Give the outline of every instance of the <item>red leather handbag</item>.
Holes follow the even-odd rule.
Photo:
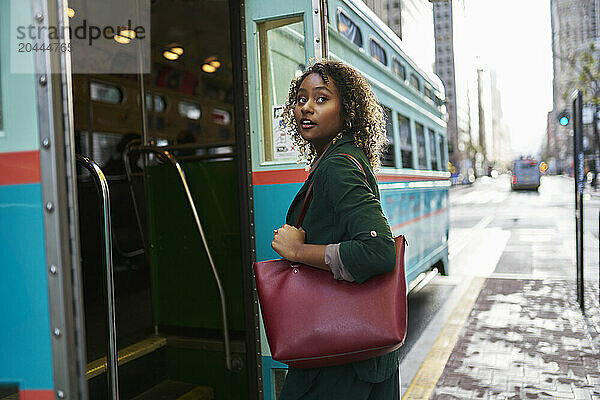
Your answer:
[[[380,356],[398,349],[403,343],[406,335],[407,317],[406,287],[404,261],[405,237],[399,236],[395,238],[396,252],[396,263],[394,271],[373,277],[361,284],[333,279],[331,272],[281,259],[254,263],[255,279],[266,333],[273,359],[298,368],[322,367],[348,363]],[[300,226],[312,194],[312,184],[307,193],[296,227]]]

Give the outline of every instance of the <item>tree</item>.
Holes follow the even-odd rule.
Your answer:
[[[592,105],[593,109],[593,118],[592,125],[596,166],[600,161],[600,139],[598,129],[598,113],[600,110],[600,42],[592,41],[587,46],[575,54],[569,61],[574,71],[573,87],[582,91],[584,99],[584,104]],[[594,187],[597,182],[594,176]]]
[[[574,69],[574,79],[573,86],[577,89],[582,90],[584,98],[584,104],[591,104],[594,108],[594,138],[596,145],[600,144],[598,139],[597,120],[597,113],[600,108],[600,42],[591,41],[587,47],[580,51],[572,58],[570,63]]]

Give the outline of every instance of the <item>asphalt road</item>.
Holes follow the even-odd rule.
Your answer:
[[[418,291],[408,294],[409,322],[406,342],[401,351],[401,361],[402,387],[408,386],[449,316],[457,297],[462,296],[466,289],[465,282],[474,276],[493,277],[535,277],[539,278],[576,279],[574,190],[573,179],[562,176],[544,176],[538,192],[511,192],[509,176],[501,176],[495,179],[486,177],[479,179],[471,186],[452,188],[450,192],[450,232],[449,243],[450,275],[436,277]],[[584,267],[585,279],[598,280],[598,242],[600,199],[600,193],[586,187],[584,202],[585,217],[584,222]]]

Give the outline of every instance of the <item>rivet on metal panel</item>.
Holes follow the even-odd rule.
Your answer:
[[[63,391],[61,390],[57,390],[57,394],[56,392],[58,398],[63,399],[65,396]]]
[[[57,267],[55,265],[51,265],[49,269],[49,271],[52,275],[56,275],[57,273]]]
[[[61,332],[59,328],[55,328],[53,332],[53,333],[56,337],[60,337],[62,333]]]
[[[50,201],[46,203],[45,207],[48,212],[53,212],[54,210],[54,204]]]
[[[44,138],[42,142],[42,146],[46,149],[48,149],[50,146],[50,139],[48,138]]]
[[[321,41],[319,40],[321,39],[317,38],[315,39],[316,43],[319,43]]]
[[[35,18],[37,22],[42,22],[44,18],[43,14],[41,12],[37,12],[35,15]]]
[[[318,14],[319,10],[317,9],[315,9],[314,12],[316,14]]]
[[[43,74],[42,74],[39,79],[39,84],[42,86],[46,86],[47,82],[47,75]]]

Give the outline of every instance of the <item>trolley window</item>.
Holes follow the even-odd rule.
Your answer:
[[[435,102],[435,99],[434,94],[432,90],[429,86],[425,85],[423,91],[426,97]]]
[[[385,52],[384,48],[380,45],[372,38],[370,40],[370,53],[373,58],[380,62],[384,65],[388,65],[386,52]]]
[[[2,73],[1,64],[0,67],[0,138],[4,137],[5,135],[3,128],[3,124],[2,99]],[[0,47],[0,61],[2,56],[1,50],[2,50]]]
[[[438,143],[439,144],[440,166],[440,170],[442,171],[446,171],[447,169],[447,162],[445,157],[444,144],[444,137],[440,135],[440,139]]]
[[[398,113],[398,122],[400,143],[402,162],[402,168],[413,168],[412,155],[413,150],[412,147],[412,142],[410,124],[410,120],[406,117]]]
[[[162,112],[166,110],[166,101],[164,97],[160,95],[151,93],[146,93],[146,108],[151,111],[158,112]]]
[[[410,74],[409,82],[410,86],[417,90],[418,91],[420,91],[420,82],[418,77],[413,73]]]
[[[290,81],[304,72],[306,59],[305,48],[305,29],[302,16],[264,22],[258,25],[259,38],[261,94],[262,102],[263,146],[263,161],[295,161],[298,155],[290,135],[283,127],[282,111],[288,94]]]
[[[386,124],[386,136],[389,142],[389,146],[385,149],[382,155],[382,166],[396,167],[395,166],[394,137],[392,115],[392,111],[390,108],[383,106],[384,113]]]
[[[393,72],[394,74],[404,81],[406,78],[406,69],[404,65],[402,64],[394,57],[392,66]]]
[[[415,129],[417,144],[417,155],[418,169],[426,169],[426,154],[425,139],[425,135],[424,126],[418,123],[415,123]]]
[[[96,82],[91,81],[90,84],[90,96],[91,100],[112,104],[120,104],[123,99],[123,94],[120,88],[114,85]]]
[[[356,45],[362,48],[363,44],[362,35],[360,29],[357,24],[352,21],[345,13],[338,9],[337,18],[337,22],[338,32]]]
[[[180,114],[186,118],[193,120],[199,120],[202,116],[200,105],[192,102],[186,101],[180,101],[178,104],[178,110]]]
[[[437,152],[436,139],[436,135],[434,131],[430,129],[428,130],[429,134],[429,150],[431,162],[431,169],[434,170],[438,170],[438,159]]]

